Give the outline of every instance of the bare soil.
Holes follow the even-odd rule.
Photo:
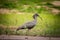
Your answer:
[[[24,36],[12,35],[0,35],[0,40],[60,40],[60,37],[40,37],[28,36]]]

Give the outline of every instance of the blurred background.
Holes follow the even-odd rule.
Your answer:
[[[60,1],[58,0],[0,0],[0,35],[23,35],[23,37],[26,33],[26,30],[28,29],[22,30],[21,30],[16,33],[16,30],[19,26],[28,21],[33,20],[32,15],[35,13],[37,13],[42,17],[43,21],[39,18],[37,18],[38,20],[37,19],[37,24],[33,29],[28,32],[28,35],[31,36],[60,36]]]

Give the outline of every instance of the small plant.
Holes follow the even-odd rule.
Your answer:
[[[3,34],[3,29],[4,31],[3,27],[0,26],[0,35]]]

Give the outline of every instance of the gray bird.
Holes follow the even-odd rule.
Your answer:
[[[35,27],[35,26],[37,22],[37,17],[40,17],[42,21],[42,19],[36,12],[33,16],[33,19],[35,19],[29,22],[24,23],[24,24],[19,27],[18,27],[16,31],[23,29],[28,29],[29,30]]]

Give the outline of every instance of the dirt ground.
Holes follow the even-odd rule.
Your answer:
[[[39,37],[27,36],[23,36],[11,35],[0,35],[0,40],[60,40],[60,37]]]

